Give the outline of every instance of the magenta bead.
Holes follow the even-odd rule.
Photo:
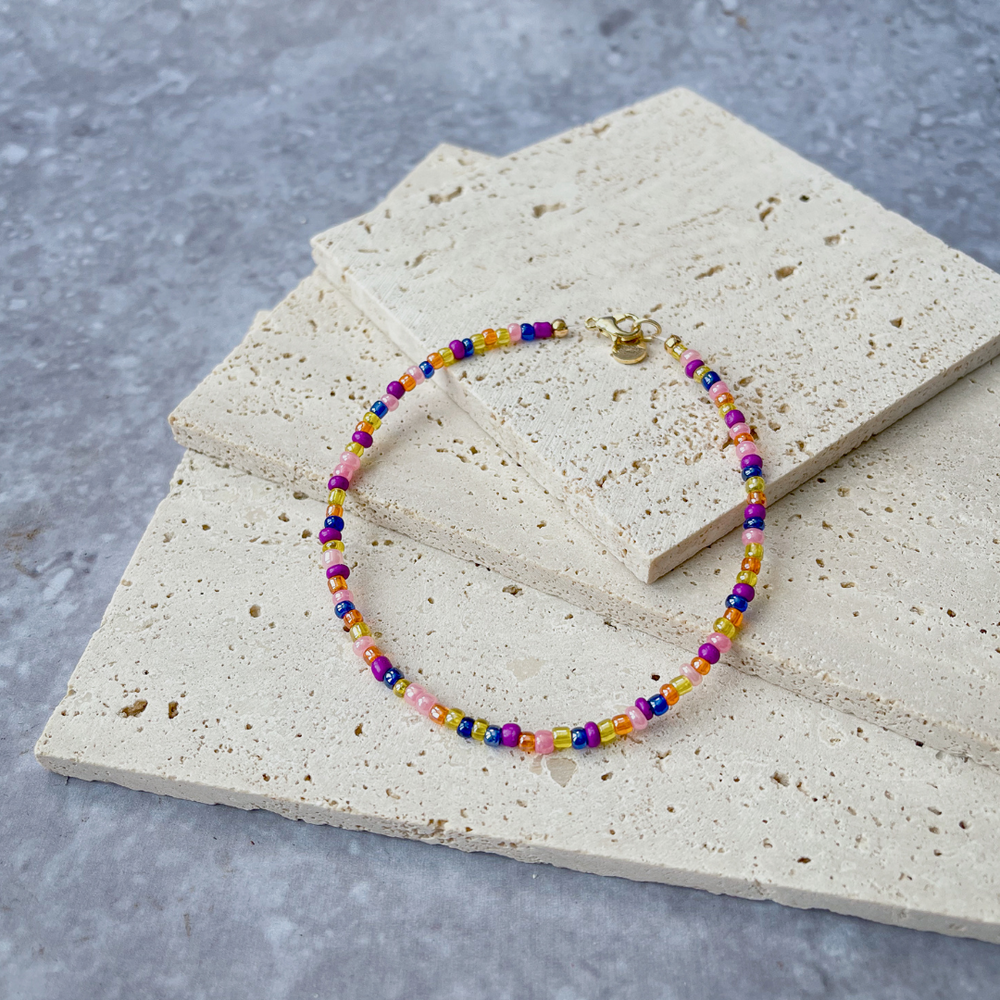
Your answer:
[[[345,564],[339,563],[327,568],[327,577],[331,578],[335,576],[341,576],[346,580],[350,574],[350,568]]]
[[[744,510],[744,519],[755,518],[759,518],[764,519],[766,516],[766,509],[762,504],[752,503],[746,506]]]
[[[373,660],[370,666],[372,673],[376,680],[382,681],[387,670],[392,667],[391,661],[385,656],[379,656]],[[362,637],[366,639],[371,637]]]
[[[701,359],[696,357],[696,358],[688,362],[685,366],[684,370],[686,377],[691,378],[693,377],[695,371],[705,363]]]
[[[699,647],[697,655],[704,659],[711,664],[717,663],[720,658],[720,652],[713,643],[706,642]]]
[[[755,453],[744,454],[741,460],[741,470],[752,466],[762,467],[762,463],[763,461],[760,455]]]
[[[592,748],[600,745],[601,740],[599,728],[594,722],[590,721],[585,724],[584,729],[586,733],[588,741],[588,746]]]
[[[723,633],[714,632],[707,636],[706,642],[714,645],[722,654],[730,649],[733,641]]]
[[[322,544],[339,539],[339,534],[335,529],[329,528],[322,528],[318,534],[318,541]]]
[[[535,733],[535,752],[544,755],[551,754],[554,750],[554,734],[548,730],[537,730]]]
[[[453,340],[448,345],[456,360],[462,360],[465,356],[465,348],[461,341],[457,340]]]
[[[396,410],[399,404],[398,399],[394,396],[387,393],[380,398],[380,400],[387,408],[390,412]]]
[[[761,544],[764,540],[764,532],[760,529],[753,528],[744,530],[742,534],[742,540],[744,545],[755,544]]]
[[[714,383],[708,391],[709,397],[715,402],[719,396],[726,393],[730,393],[730,389],[726,383],[722,381]]]
[[[355,431],[352,436],[353,441],[360,444],[365,448],[370,448],[373,442],[372,436],[366,432],[362,431]]]
[[[655,716],[647,699],[641,697],[636,699],[635,705],[648,721],[650,720]]]
[[[755,595],[755,589],[748,584],[738,583],[733,588],[732,593],[740,597],[749,602],[753,600]]]
[[[724,420],[727,426],[732,426],[735,424],[745,422],[745,416],[739,409],[728,411],[724,416]]]
[[[544,339],[552,336],[552,326],[550,322],[534,322],[535,335],[537,339]]]
[[[386,387],[386,393],[391,396],[395,397],[397,400],[403,396],[405,392],[405,389],[399,381],[393,380]]]
[[[339,530],[330,528],[323,528],[320,535],[327,534],[323,541],[324,545],[326,541],[335,541],[342,540],[342,534]],[[332,549],[321,554],[325,557],[330,556],[332,553],[336,559],[341,559],[340,553]],[[323,563],[326,565],[331,565],[334,559],[328,559]]]
[[[501,741],[503,746],[510,747],[516,747],[518,743],[521,733],[521,727],[514,723],[506,723],[501,728]]]
[[[353,642],[353,651],[358,657],[362,657],[367,649],[375,645],[374,639],[370,636],[362,636]]]
[[[328,489],[331,490],[337,489],[348,490],[350,486],[350,481],[343,476],[334,474],[328,481]]]

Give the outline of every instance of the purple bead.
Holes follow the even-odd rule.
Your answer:
[[[699,358],[697,358],[690,361],[685,367],[685,374],[687,378],[692,378],[695,371],[705,363]]]
[[[534,322],[535,336],[540,339],[547,338],[552,336],[552,325],[547,322]]]
[[[352,441],[361,444],[365,449],[370,448],[373,442],[372,436],[366,432],[360,431],[355,431],[352,436]]]
[[[766,508],[762,505],[754,503],[747,505],[744,510],[744,519],[755,518],[760,518],[762,519],[766,517]]]
[[[599,746],[601,741],[600,736],[600,732],[597,725],[592,721],[586,723],[583,728],[587,736],[588,746],[592,748]]]
[[[392,669],[392,664],[388,657],[382,655],[373,660],[371,664],[371,671],[376,680],[382,681],[387,670]]]
[[[728,428],[731,427],[736,423],[745,422],[745,417],[741,410],[730,410],[724,416],[724,420]]]
[[[340,534],[335,529],[329,528],[322,528],[318,534],[318,540],[322,545],[330,541],[339,540]]]
[[[404,395],[405,389],[399,381],[391,381],[386,388],[386,392],[398,399]]]
[[[749,602],[753,600],[755,595],[755,588],[749,585],[742,583],[737,583],[732,589],[732,593],[739,597],[740,597]]]
[[[742,457],[741,462],[741,469],[747,468],[753,466],[762,467],[762,460],[759,454],[749,454]]]
[[[647,720],[650,720],[655,716],[647,699],[641,697],[636,699],[635,705]]]
[[[705,643],[698,648],[698,656],[712,664],[717,663],[720,657],[720,653],[717,647],[710,643]]]
[[[501,739],[502,745],[509,747],[516,747],[518,743],[521,733],[521,729],[519,725],[512,723],[506,723],[501,728]]]
[[[335,475],[328,480],[328,489],[331,490],[337,489],[348,490],[350,486],[350,482],[346,477]]]
[[[340,563],[327,568],[327,574],[329,579],[335,576],[341,576],[346,580],[350,574],[350,568],[345,564]]]
[[[461,341],[457,340],[454,340],[449,343],[449,348],[453,353],[456,360],[462,360],[465,356],[465,348]]]

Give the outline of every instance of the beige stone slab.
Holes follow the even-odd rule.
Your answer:
[[[996,526],[1000,484],[991,450],[956,442],[976,442],[1000,395],[1000,363],[992,361],[774,505],[769,514],[768,551],[760,588],[740,649],[738,666],[777,684],[934,746],[1000,767],[1000,632],[996,603],[1000,588],[1000,534]],[[569,516],[567,508],[516,465],[461,409],[433,385],[423,388],[390,420],[352,490],[352,503],[370,519],[625,624],[694,646],[716,616],[741,552],[738,530],[651,585],[642,584]],[[170,419],[180,442],[308,495],[322,499],[333,453],[398,358],[398,352],[321,278],[314,275],[254,326],[244,342],[185,400]]]
[[[632,879],[668,882],[801,907],[818,907],[906,926],[1000,942],[999,826],[1000,775],[722,667],[661,724],[632,739],[587,753],[543,759],[467,744],[410,713],[351,657],[316,568],[315,537],[323,506],[290,490],[187,455],[35,750],[41,763],[59,773],[212,803],[268,809],[289,817],[374,831]],[[512,595],[510,580],[358,519],[350,525],[351,549],[365,557],[351,581],[385,649],[445,702],[530,726],[595,717],[627,703],[681,656],[681,648],[528,589]]]
[[[618,309],[650,314],[699,349],[740,393],[739,402],[758,431],[769,472],[768,495],[776,500],[1000,350],[996,318],[1000,277],[688,90],[674,90],[495,162],[466,170],[451,200],[409,199],[390,213],[380,209],[315,237],[314,256],[325,273],[410,356],[416,357],[487,325],[563,315],[578,332],[586,316]],[[692,404],[690,390],[673,386],[678,368],[659,350],[650,362],[625,369],[608,361],[607,341],[579,332],[564,341],[526,345],[450,369],[439,380],[462,407],[642,580],[655,579],[731,529],[742,518],[729,467],[712,454],[719,433],[714,413]]]

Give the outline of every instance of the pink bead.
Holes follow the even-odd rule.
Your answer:
[[[687,349],[680,355],[678,360],[684,368],[688,363],[696,359],[700,359],[699,353],[695,350],[691,349]]]
[[[338,550],[334,548],[321,553],[321,562],[323,567],[327,567],[338,564],[342,562],[342,553]]]
[[[394,411],[398,406],[398,399],[390,394],[387,394],[380,397],[380,401],[386,406],[389,411]]]
[[[628,708],[625,713],[629,718],[635,731],[640,731],[646,728],[649,723],[641,711],[635,707]]]
[[[522,339],[521,327],[519,323],[512,323],[508,328],[511,343],[516,343]],[[537,733],[536,735],[536,748],[537,746]]]
[[[351,590],[347,589],[342,589],[334,593],[333,598],[335,603],[339,603],[345,601],[354,602],[354,596]],[[337,558],[338,563],[341,555],[337,550],[330,550],[327,554],[335,554]]]
[[[554,750],[554,736],[552,732],[547,730],[537,730],[535,733],[535,752],[544,755],[551,754]]]
[[[730,638],[722,633],[715,632],[706,637],[706,642],[712,644],[722,653],[728,651],[731,647],[732,643]]]
[[[364,652],[370,647],[376,644],[374,640],[371,636],[362,636],[353,642],[353,650],[356,655],[360,657],[363,657]]]
[[[728,386],[724,381],[720,381],[713,384],[708,391],[709,397],[714,401],[722,394],[731,392]]]
[[[749,426],[743,422],[739,422],[729,427],[729,435],[732,440],[735,440],[740,434],[751,433]],[[743,443],[751,443],[749,442],[740,442]]]
[[[757,444],[753,441],[744,441],[736,445],[736,453],[741,458],[751,454],[757,454]]]
[[[764,540],[764,532],[760,529],[753,528],[744,530],[742,534],[742,540],[745,545],[754,544],[761,544]]]
[[[416,709],[416,704],[420,696],[426,693],[419,684],[411,683],[406,689],[403,700],[412,708]]]
[[[422,691],[418,697],[414,700],[414,706],[417,712],[423,716],[428,716],[432,707],[436,704],[436,697],[426,691]]]
[[[425,380],[425,376],[419,367],[414,366],[407,369],[406,373],[412,377],[417,384],[422,384]]]
[[[351,468],[356,469],[360,467],[360,458],[353,452],[344,451],[339,458],[339,465],[345,465]]]
[[[349,481],[351,480],[356,469],[346,465],[342,464],[336,467],[333,472],[333,476],[341,476],[345,478]]]
[[[689,663],[684,663],[680,669],[679,673],[683,676],[690,680],[693,686],[698,686],[702,682],[703,678],[693,666]]]

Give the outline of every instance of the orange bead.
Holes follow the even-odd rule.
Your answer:
[[[486,346],[488,349],[496,346],[498,341],[498,336],[495,330],[491,329],[482,330]]]
[[[721,406],[727,404],[731,404],[735,403],[735,399],[731,393],[721,393],[715,400],[716,406]]]
[[[633,731],[633,725],[627,714],[613,716],[612,721],[614,729],[617,736],[625,736]]]
[[[533,733],[529,732],[522,732],[519,737],[518,742],[518,748],[525,753],[533,753],[535,750],[535,737]]]
[[[417,384],[415,379],[407,373],[405,373],[399,377],[399,381],[406,391],[413,391],[416,387]]]
[[[350,627],[363,621],[363,616],[357,609],[353,609],[345,614],[342,620],[345,626]]]
[[[342,505],[329,504],[326,509],[325,517],[339,516],[343,516],[343,509]]]
[[[675,705],[679,699],[679,695],[675,688],[670,684],[666,684],[661,687],[660,692],[661,694],[667,702],[669,706]]]
[[[446,707],[440,704],[436,704],[430,709],[429,716],[431,721],[438,725],[443,725],[445,721],[448,711]]]
[[[737,445],[746,441],[753,441],[754,439],[752,433],[744,433],[739,435],[734,439],[734,443]]]
[[[708,661],[696,655],[691,662],[691,666],[699,673],[706,676],[710,671],[711,665]]]
[[[754,491],[747,494],[747,503],[751,504],[755,503],[766,507],[766,495],[762,492]]]
[[[444,360],[439,353],[435,352],[428,356],[428,361],[435,370],[444,367]]]
[[[382,651],[378,647],[373,645],[367,648],[364,652],[363,657],[367,665],[369,665],[377,658],[382,655]]]
[[[328,587],[331,593],[336,595],[337,591],[347,589],[347,583],[344,577],[336,576],[328,579]]]
[[[743,613],[734,608],[728,608],[724,614],[723,617],[731,622],[734,626],[738,628],[741,626],[743,619]]]
[[[371,426],[362,421],[357,424],[354,431],[359,431],[365,433],[369,433],[370,435],[372,429]]]
[[[760,569],[762,560],[754,558],[745,558],[741,563],[741,571],[747,571],[757,573]]]

